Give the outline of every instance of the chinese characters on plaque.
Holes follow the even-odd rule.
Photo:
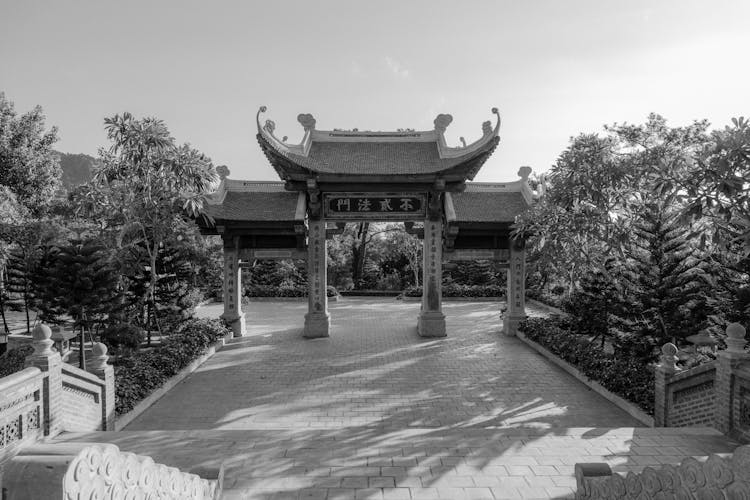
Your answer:
[[[342,219],[364,219],[381,220],[411,218],[422,218],[426,216],[425,194],[398,193],[394,194],[388,193],[330,193],[324,195],[324,209],[326,217]]]

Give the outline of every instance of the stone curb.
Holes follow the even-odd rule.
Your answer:
[[[114,431],[121,431],[141,414],[160,399],[170,390],[198,368],[211,357],[233,337],[229,336],[221,339],[209,347],[205,353],[197,358],[158,388],[148,396],[137,404],[133,409],[126,413],[116,417],[114,427]]]
[[[526,298],[526,303],[534,306],[534,307],[552,314],[557,314],[563,316],[568,316],[565,312],[558,308],[541,302],[534,299]]]
[[[573,366],[549,351],[539,344],[529,339],[520,330],[517,335],[520,340],[546,358],[580,381],[591,389],[617,406],[648,427],[654,427],[654,419],[632,403],[613,393],[598,383],[590,379]]]

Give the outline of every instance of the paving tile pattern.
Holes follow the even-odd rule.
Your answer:
[[[120,433],[67,434],[61,440],[110,441],[129,451],[150,455],[157,461],[184,468],[225,463],[226,470],[225,499],[445,499],[570,498],[574,490],[573,467],[575,463],[605,461],[621,472],[664,463],[679,463],[682,458],[731,451],[736,445],[714,431],[703,429],[644,429],[631,417],[535,353],[518,340],[501,335],[497,303],[444,303],[449,337],[442,339],[420,339],[415,331],[419,304],[385,299],[347,299],[331,304],[331,338],[305,341],[300,335],[306,304],[293,302],[260,302],[246,307],[249,336],[234,340]],[[207,316],[220,315],[220,308],[211,306],[200,311]]]

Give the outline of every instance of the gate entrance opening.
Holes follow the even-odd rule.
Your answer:
[[[434,121],[434,129],[429,131],[400,130],[395,132],[316,130],[314,117],[306,113],[297,117],[305,133],[300,144],[290,144],[274,136],[275,123],[268,119],[262,126],[260,116],[267,108],[261,107],[256,116],[258,130],[257,139],[265,155],[280,177],[278,182],[230,180],[227,167],[218,167],[221,185],[208,201],[205,212],[211,217],[198,220],[202,234],[221,234],[224,244],[224,319],[230,324],[236,336],[245,335],[245,318],[242,308],[241,262],[257,259],[305,259],[308,276],[308,311],[305,316],[304,337],[329,337],[330,323],[327,295],[326,241],[346,222],[367,221],[402,221],[423,240],[423,293],[417,325],[419,334],[425,337],[441,337],[447,335],[442,307],[441,281],[443,261],[484,259],[504,262],[508,267],[507,309],[504,315],[504,333],[514,336],[519,322],[525,318],[524,285],[525,263],[523,241],[510,239],[510,228],[516,216],[528,208],[537,196],[529,186],[530,167],[519,169],[520,180],[508,183],[469,183],[499,144],[500,117],[495,107],[496,125],[487,120],[482,126],[482,136],[475,142],[457,147],[447,146],[444,134],[453,117],[442,113]],[[421,222],[424,228],[414,229],[414,222]]]

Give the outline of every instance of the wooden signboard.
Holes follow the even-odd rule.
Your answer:
[[[423,220],[426,216],[426,195],[422,193],[332,193],[324,194],[324,217],[333,220]]]

